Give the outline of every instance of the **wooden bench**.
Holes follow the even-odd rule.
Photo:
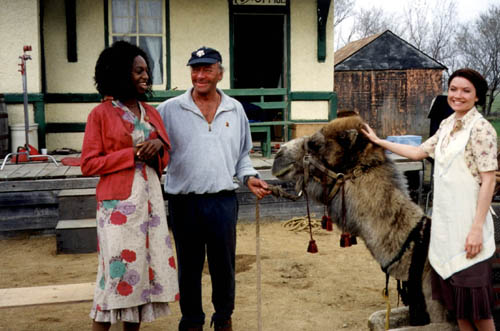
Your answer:
[[[282,115],[281,120],[258,122],[251,122],[250,125],[251,133],[262,133],[264,137],[260,138],[262,153],[264,157],[271,157],[271,128],[275,126],[284,126],[285,140],[286,141],[288,137],[288,130],[287,125],[290,124],[287,113],[288,111],[288,101],[286,101],[287,89],[283,88],[267,89],[261,88],[259,89],[238,89],[224,90],[227,94],[237,99],[240,97],[258,97],[258,102],[251,101],[252,104],[260,108],[260,110],[264,112],[267,110],[282,110]],[[267,97],[277,97],[281,97],[282,101],[268,101],[264,99]]]
[[[255,124],[261,124],[259,123],[251,123],[250,126],[251,133],[264,133],[265,135],[263,138],[259,139],[261,144],[262,155],[267,158],[271,156],[271,126],[269,125],[252,125]],[[253,136],[251,140],[255,140]]]
[[[290,124],[288,121],[272,121],[270,122],[254,122],[250,123],[250,129],[252,133],[265,133],[265,136],[259,139],[261,144],[262,154],[265,157],[271,157],[271,128],[275,126],[284,126],[285,130],[288,130],[287,125]],[[253,136],[251,140],[254,140]]]

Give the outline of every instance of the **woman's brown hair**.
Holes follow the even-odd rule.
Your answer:
[[[472,69],[468,68],[462,68],[452,73],[448,80],[448,87],[453,79],[453,78],[457,77],[461,77],[466,79],[471,82],[474,86],[476,91],[476,95],[479,100],[474,104],[484,106],[486,101],[486,94],[488,90],[488,85],[486,81],[482,75],[476,71]]]

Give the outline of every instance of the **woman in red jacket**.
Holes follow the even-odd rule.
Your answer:
[[[95,81],[97,89],[106,100],[93,109],[88,117],[82,149],[81,171],[86,176],[99,175],[100,179],[96,189],[97,209],[98,256],[99,262],[94,300],[90,315],[93,320],[93,330],[108,330],[111,324],[120,320],[124,322],[124,330],[139,330],[141,321],[153,321],[158,317],[169,313],[168,303],[178,299],[177,277],[171,241],[166,220],[165,208],[159,179],[169,160],[169,139],[157,110],[140,100],[151,91],[151,76],[147,56],[142,49],[123,41],[118,41],[101,53],[95,67]]]

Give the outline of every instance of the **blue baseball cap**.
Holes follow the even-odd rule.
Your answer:
[[[197,64],[211,64],[219,62],[222,63],[222,58],[220,54],[217,50],[203,46],[203,47],[200,48],[196,50],[191,53],[191,57],[186,65],[191,66]]]

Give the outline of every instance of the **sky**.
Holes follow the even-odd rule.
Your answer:
[[[355,0],[355,4],[354,11],[358,11],[362,8],[369,9],[373,7],[381,8],[386,15],[394,14],[394,17],[403,16],[405,8],[410,4],[415,3],[417,6],[420,3],[426,3],[431,6],[443,0]],[[500,4],[500,0],[456,0],[458,17],[458,21],[463,23],[477,19],[480,13],[486,11],[489,6],[495,4]],[[335,32],[336,36],[335,42],[337,47],[342,47],[343,43],[338,38],[337,34],[340,33],[344,41],[354,21],[354,20],[351,16],[339,25]]]
[[[500,4],[500,0],[457,0],[457,9],[460,20],[463,22],[475,19],[481,11],[487,9],[490,4]],[[356,0],[356,9],[363,7],[370,8],[374,6],[382,8],[387,12],[402,13],[404,6],[408,3],[412,3],[421,1],[423,0]],[[439,2],[441,0],[428,0],[427,2],[430,4]]]

